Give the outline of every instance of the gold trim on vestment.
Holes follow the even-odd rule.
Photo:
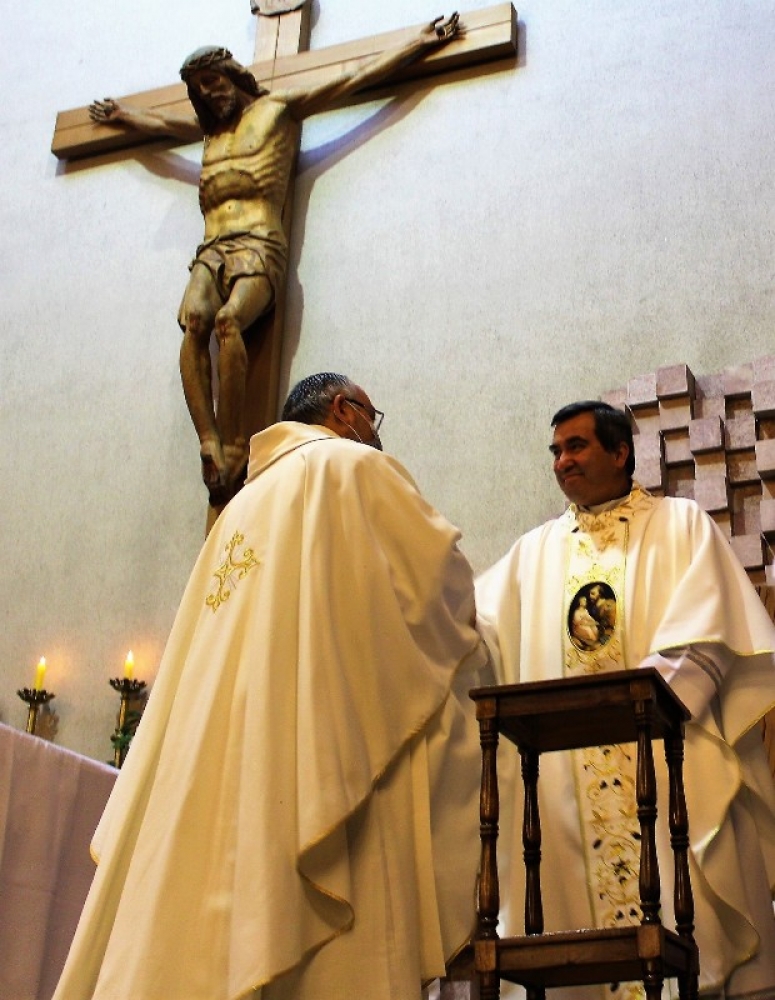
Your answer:
[[[635,750],[633,744],[586,747],[570,753],[589,903],[595,927],[637,926],[641,920],[639,881],[640,829],[637,815]],[[616,507],[594,515],[571,507],[565,514],[569,527],[563,601],[564,674],[568,676],[606,672],[625,668],[625,587],[630,515],[645,504],[643,494],[635,489],[628,499]],[[642,983],[626,983],[605,988],[605,996],[619,1000],[634,1000],[643,996]]]

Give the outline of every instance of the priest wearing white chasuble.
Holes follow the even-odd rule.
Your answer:
[[[654,665],[693,714],[686,728],[685,777],[691,847],[690,857],[702,994],[763,1000],[775,997],[775,923],[771,901],[775,877],[775,792],[757,723],[775,703],[775,628],[725,538],[710,518],[691,500],[652,497],[633,482],[634,460],[632,433],[625,414],[601,403],[587,402],[566,406],[555,415],[552,451],[557,481],[571,504],[563,515],[520,537],[510,552],[476,582],[480,627],[490,645],[498,684],[538,680]],[[542,882],[546,931],[590,927],[612,927],[639,922],[639,843],[634,780],[635,746],[625,745],[542,755],[539,787],[543,848]],[[507,863],[501,885],[505,933],[523,933],[519,921],[524,899],[520,808],[502,821],[498,856]],[[665,796],[660,800],[659,849],[663,909],[672,921],[672,871]],[[626,998],[642,995],[642,983],[552,991],[553,996]],[[516,770],[501,783],[504,799],[521,784]],[[667,788],[663,755],[656,754],[660,790]]]
[[[486,654],[474,629],[473,574],[457,547],[459,532],[422,499],[406,470],[379,450],[380,417],[364,390],[341,375],[311,376],[292,391],[281,421],[252,438],[247,483],[213,526],[188,583],[148,706],[92,844],[98,869],[54,1000],[419,1000],[422,982],[444,974],[445,964],[472,932],[478,851],[479,743],[472,705],[466,695]]]

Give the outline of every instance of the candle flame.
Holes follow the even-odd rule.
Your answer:
[[[45,657],[40,657],[36,670],[35,690],[43,690],[43,682],[46,670],[46,661]]]

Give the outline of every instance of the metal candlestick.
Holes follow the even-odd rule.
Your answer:
[[[120,704],[117,722],[117,727],[111,739],[114,746],[114,766],[120,769],[124,760],[139,720],[139,716],[135,719],[127,718],[128,705],[130,701],[138,699],[146,687],[146,682],[125,677],[121,678],[111,678],[109,683],[120,695]]]
[[[28,715],[26,727],[26,732],[30,734],[35,734],[38,711],[41,705],[45,705],[56,696],[55,694],[42,689],[31,689],[26,687],[17,691],[18,696],[28,704]]]

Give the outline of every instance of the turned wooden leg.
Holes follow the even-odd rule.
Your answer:
[[[674,908],[678,935],[696,946],[693,933],[694,927],[694,904],[689,867],[689,850],[688,819],[683,779],[684,750],[682,729],[678,729],[665,736],[665,753],[669,778],[669,824],[671,844],[674,856],[675,873],[674,884]],[[698,993],[698,961],[688,976],[679,977],[679,990],[680,1000],[696,1000]]]
[[[499,737],[495,715],[495,701],[488,701],[477,703],[482,754],[482,768],[480,798],[480,828],[481,850],[478,901],[477,930],[475,944],[475,961],[479,979],[481,1000],[500,1000],[500,982],[497,957],[497,927],[500,902],[497,863],[497,846],[499,811],[499,801],[497,767],[497,750]]]
[[[526,877],[525,910],[525,931],[527,935],[543,934],[544,924],[540,875],[541,849],[541,832],[538,799],[539,754],[534,750],[520,748],[522,775],[524,787],[523,842]]]
[[[500,979],[498,973],[488,973],[480,974],[480,1000],[500,1000]]]
[[[643,924],[660,924],[660,881],[655,832],[657,813],[656,779],[652,744],[653,702],[644,700],[635,703],[635,716],[637,737],[636,789],[637,809],[641,834],[641,844],[639,885]]]
[[[649,962],[643,978],[646,1000],[661,1000],[663,984],[664,983],[662,966],[661,962]]]

